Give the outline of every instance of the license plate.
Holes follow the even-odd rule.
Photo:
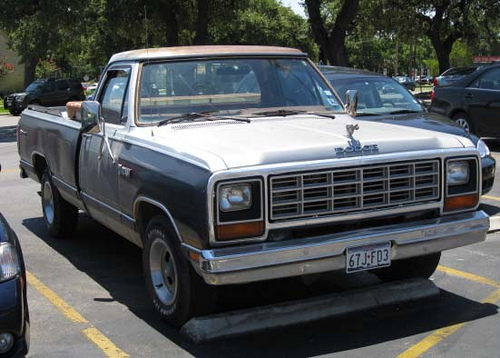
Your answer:
[[[391,242],[383,242],[385,243],[348,248],[346,256],[346,272],[350,273],[382,267],[390,266],[391,262],[390,258],[391,254]]]

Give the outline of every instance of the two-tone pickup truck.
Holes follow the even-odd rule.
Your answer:
[[[95,101],[47,109],[31,106],[23,112],[18,129],[21,175],[41,182],[43,216],[51,236],[71,235],[81,211],[143,248],[143,268],[149,293],[159,314],[173,325],[180,325],[191,317],[211,311],[216,299],[216,285],[228,285],[339,270],[351,273],[370,269],[384,280],[431,276],[438,264],[442,251],[484,240],[490,223],[487,215],[478,209],[481,190],[480,158],[474,145],[465,137],[390,124],[359,121],[346,113],[333,89],[306,56],[298,50],[273,47],[237,46],[203,46],[139,50],[115,54],[108,63],[96,92]],[[356,93],[349,92],[348,111],[355,113]]]

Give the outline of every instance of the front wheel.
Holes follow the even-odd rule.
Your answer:
[[[440,252],[422,256],[420,256],[399,260],[392,262],[391,266],[379,269],[373,271],[380,279],[386,282],[415,278],[429,278],[435,271],[439,263],[441,252]]]
[[[22,110],[14,109],[10,108],[12,109],[9,109],[10,114],[14,116],[17,116],[21,114]]]
[[[461,112],[454,115],[452,119],[454,121],[460,126],[468,133],[472,133],[474,132],[472,123],[468,116],[464,113]]]
[[[46,170],[42,177],[41,184],[41,190],[43,217],[50,235],[53,237],[63,237],[71,235],[77,227],[78,221],[78,209],[63,199],[58,190],[53,183],[49,172]]]
[[[145,233],[145,241],[143,251],[143,268],[148,292],[152,299],[155,309],[165,321],[176,327],[180,326],[192,317],[210,313],[214,310],[216,301],[216,288],[206,284],[194,270],[186,258],[182,255],[179,240],[169,234],[169,223],[164,216],[156,216],[148,224]]]

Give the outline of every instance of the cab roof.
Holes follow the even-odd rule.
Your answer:
[[[111,57],[110,62],[129,61],[139,61],[178,58],[218,57],[220,56],[243,55],[257,56],[261,55],[282,56],[301,56],[306,57],[307,55],[299,50],[295,49],[282,47],[262,46],[221,45],[210,46],[194,46],[172,47],[141,49],[118,53]]]

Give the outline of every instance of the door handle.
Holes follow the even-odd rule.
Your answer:
[[[82,138],[90,138],[91,136],[91,134],[87,133],[83,133],[82,136]]]
[[[19,134],[24,135],[22,136],[27,136],[27,131],[23,130],[24,129],[19,129]]]

